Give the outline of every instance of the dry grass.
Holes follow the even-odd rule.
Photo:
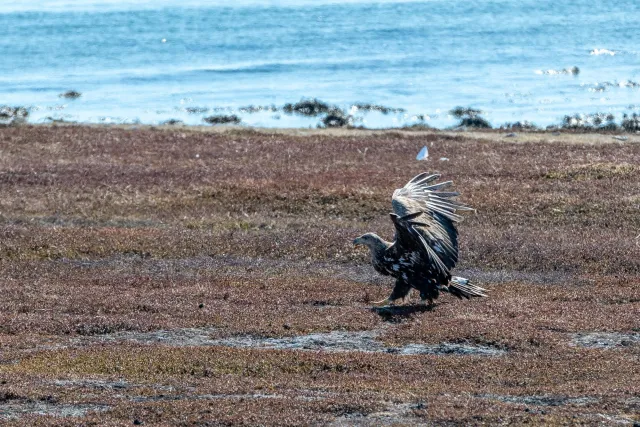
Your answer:
[[[611,136],[526,134],[518,141],[506,140],[498,133],[321,131],[305,132],[36,126],[0,129],[0,373],[0,422],[40,425],[131,425],[134,420],[167,425],[292,424],[523,424],[595,424],[640,421],[639,378],[637,373],[640,300],[640,144],[611,142]],[[406,310],[384,315],[370,309],[369,303],[389,293],[389,281],[374,274],[364,253],[351,246],[353,237],[372,229],[391,239],[392,227],[387,216],[391,191],[424,169],[441,172],[479,212],[461,224],[461,273],[490,289],[490,299],[460,302],[444,295],[433,310]],[[420,355],[237,348],[126,342],[121,334],[203,327],[214,338],[247,334],[263,337],[285,337],[332,331],[376,331],[386,345],[458,343],[504,349],[505,356]],[[573,343],[574,334],[619,333],[623,343],[610,348],[584,348]],[[422,145],[430,145],[431,161],[418,163],[413,158]],[[54,418],[66,408],[96,409]],[[52,416],[34,415],[36,407]]]

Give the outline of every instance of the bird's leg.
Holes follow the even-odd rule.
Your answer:
[[[421,299],[421,303],[427,307],[432,307],[433,305],[433,299],[431,298],[427,298],[425,299]]]
[[[402,297],[402,304],[405,305],[410,302],[411,290],[409,290],[406,295]]]
[[[402,301],[402,303],[406,303],[406,299],[409,295],[411,291],[411,287],[405,280],[401,279],[396,279],[396,283],[390,296],[385,301],[381,301],[381,303],[385,302],[394,305],[398,301]]]

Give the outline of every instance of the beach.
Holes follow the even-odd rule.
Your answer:
[[[196,126],[25,125],[0,127],[0,422],[7,425],[355,425],[638,424],[640,409],[638,373],[640,289],[640,136],[635,133],[548,131],[510,133],[496,130],[461,131],[424,129],[284,129]],[[370,303],[388,296],[393,281],[374,272],[367,252],[352,245],[354,238],[370,230],[392,240],[391,193],[422,171],[438,172],[461,193],[460,200],[474,208],[460,225],[460,261],[454,272],[488,289],[488,298],[461,301],[443,294],[432,308],[421,306],[415,293],[407,306],[373,309]],[[415,157],[424,145],[430,150],[427,161]]]

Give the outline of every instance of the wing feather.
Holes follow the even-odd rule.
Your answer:
[[[396,230],[396,247],[405,250],[420,250],[441,275],[450,276],[450,271],[458,261],[458,252],[457,231],[454,223],[462,221],[463,217],[455,212],[459,210],[474,210],[464,204],[452,199],[460,194],[456,192],[444,192],[439,190],[449,188],[452,184],[452,180],[433,184],[441,175],[435,174],[421,173],[408,182],[404,187],[396,190],[393,195],[392,200],[393,214],[391,214]]]

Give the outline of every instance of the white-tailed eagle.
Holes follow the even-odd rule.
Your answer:
[[[370,250],[374,269],[384,275],[390,275],[397,280],[390,297],[373,305],[385,305],[408,296],[412,288],[418,289],[423,302],[428,301],[431,305],[441,291],[449,292],[459,298],[484,297],[486,290],[471,283],[468,279],[450,275],[458,260],[458,235],[455,224],[463,219],[456,211],[473,209],[452,199],[460,193],[440,191],[452,185],[451,181],[434,183],[441,175],[422,173],[411,180],[402,188],[394,191],[392,198],[393,211],[390,215],[395,228],[395,241],[391,243],[384,240],[374,233],[367,233],[355,239],[354,244],[367,246]]]

